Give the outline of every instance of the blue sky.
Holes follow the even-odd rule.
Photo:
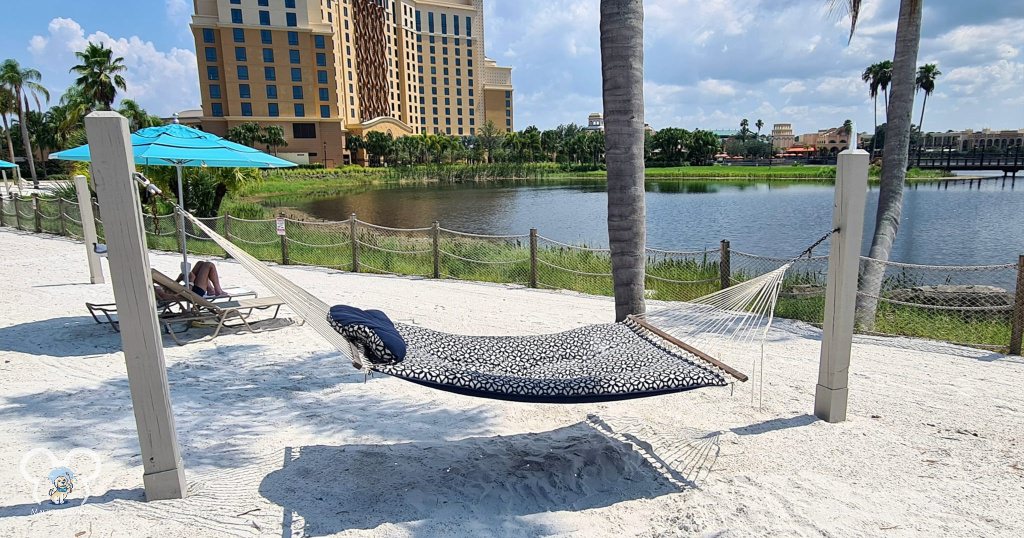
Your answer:
[[[828,10],[825,0],[646,0],[646,81],[647,121],[655,127],[735,128],[743,117],[767,123],[790,122],[799,133],[837,125],[849,117],[863,130],[870,130],[873,108],[859,74],[866,65],[892,56],[898,0],[866,0],[860,28],[851,45],[846,42],[848,22]],[[58,97],[72,80],[66,71],[74,62],[73,51],[90,41],[102,41],[127,59],[129,88],[126,94],[154,113],[163,115],[199,104],[194,44],[187,26],[191,13],[192,0],[9,0],[4,8],[6,27],[0,38],[0,57],[13,57],[42,71],[46,86]],[[973,128],[1024,129],[1024,0],[926,0],[920,63],[936,62],[944,74],[928,103],[925,130]],[[534,124],[544,129],[568,122],[584,123],[588,113],[601,111],[598,0],[486,0],[486,46],[488,55],[514,68],[516,122],[519,129]]]

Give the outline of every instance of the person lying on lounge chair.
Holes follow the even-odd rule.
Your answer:
[[[218,272],[215,265],[211,262],[205,261],[200,261],[195,264],[190,272],[188,284],[193,292],[202,297],[213,297],[228,295],[221,286]],[[154,285],[155,294],[158,300],[172,300],[176,298],[175,294],[163,289],[158,285]],[[179,274],[175,282],[183,282],[183,275]]]

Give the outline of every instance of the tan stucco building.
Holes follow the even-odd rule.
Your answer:
[[[221,136],[232,126],[248,122],[283,126],[288,144],[279,154],[296,162],[323,163],[330,167],[353,161],[346,147],[346,137],[380,130],[396,137],[410,134],[431,133],[458,136],[474,135],[489,119],[501,130],[514,129],[512,71],[484,57],[483,0],[193,0],[195,12],[191,25],[196,44],[202,100],[202,127]]]
[[[925,133],[923,137],[923,147],[929,149],[936,149],[951,148],[958,151],[969,151],[976,148],[997,148],[1002,150],[1013,149],[1024,146],[1024,129],[1012,130],[994,130],[986,128],[979,131],[969,129],[961,131],[933,132]]]

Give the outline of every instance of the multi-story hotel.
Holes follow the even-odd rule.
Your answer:
[[[500,67],[484,55],[483,0],[194,0],[195,13],[191,25],[196,44],[203,106],[202,127],[210,132],[224,136],[230,127],[247,122],[283,126],[288,145],[280,154],[297,162],[323,163],[329,166],[352,162],[353,157],[346,147],[347,136],[379,131],[398,136],[427,133],[461,136],[474,135],[489,119],[501,130],[513,130],[513,90],[510,67]]]

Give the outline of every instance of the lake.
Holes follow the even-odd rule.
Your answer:
[[[323,220],[345,220],[353,211],[363,221],[396,228],[427,227],[436,219],[445,228],[480,234],[526,234],[535,227],[541,235],[566,243],[606,246],[606,196],[603,182],[582,180],[577,184],[525,182],[493,184],[421,185],[384,188],[342,196],[286,204]],[[648,246],[672,250],[693,250],[718,247],[720,239],[729,239],[733,249],[755,254],[782,257],[795,256],[830,229],[834,186],[828,184],[775,182],[745,183],[651,180],[647,186]],[[891,259],[907,263],[964,265],[1013,263],[1024,250],[1024,178],[1020,185],[997,178],[970,181],[961,180],[914,184],[906,188],[901,226]],[[871,186],[868,200],[864,252],[869,248],[878,198],[877,186]],[[827,253],[827,244],[814,253]]]

